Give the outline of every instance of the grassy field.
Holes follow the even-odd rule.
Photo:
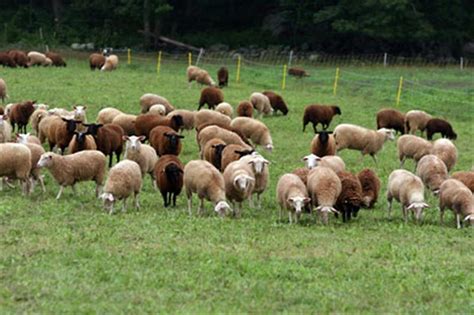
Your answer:
[[[161,195],[153,190],[150,181],[146,179],[141,196],[142,209],[110,216],[102,211],[101,204],[94,196],[92,183],[80,183],[76,197],[69,187],[58,202],[54,198],[59,188],[46,171],[47,193],[43,195],[38,189],[28,198],[22,197],[19,189],[5,189],[0,195],[0,313],[237,313],[318,313],[322,312],[371,313],[472,313],[474,302],[473,250],[474,240],[472,229],[455,230],[454,217],[450,211],[440,226],[436,198],[427,192],[428,208],[423,225],[403,222],[399,205],[395,203],[393,219],[388,220],[386,210],[385,187],[389,173],[398,167],[395,142],[386,143],[376,166],[369,156],[358,164],[360,153],[353,151],[340,152],[349,170],[356,172],[365,167],[375,168],[383,183],[380,199],[373,211],[362,210],[358,218],[346,225],[332,217],[328,226],[323,226],[311,217],[305,216],[300,224],[291,226],[278,220],[278,208],[275,199],[275,184],[281,175],[303,165],[300,158],[308,153],[312,132],[301,133],[303,106],[313,103],[338,104],[344,114],[335,118],[330,128],[346,121],[375,129],[375,114],[380,107],[394,106],[400,75],[406,79],[399,110],[421,109],[450,120],[458,136],[459,159],[454,171],[470,169],[473,165],[474,87],[473,71],[448,68],[387,68],[355,67],[342,69],[337,94],[333,95],[334,68],[310,68],[311,77],[304,80],[289,78],[283,95],[290,107],[290,115],[264,118],[272,133],[275,149],[273,154],[262,153],[270,160],[271,184],[264,196],[264,208],[259,210],[244,208],[241,220],[217,218],[207,203],[208,215],[188,217],[184,195],[179,196],[177,208],[164,209]],[[90,72],[86,60],[70,60],[66,69],[0,69],[0,76],[7,81],[11,101],[34,99],[54,107],[70,107],[74,104],[87,104],[89,120],[93,121],[100,108],[113,106],[130,113],[139,113],[138,99],[143,93],[150,92],[165,95],[177,108],[196,109],[200,91],[198,87],[187,88],[184,63],[164,62],[159,78],[152,63],[139,63],[121,67],[114,73]],[[235,68],[231,66],[231,84],[224,91],[226,101],[235,104],[249,96],[251,92],[272,89],[280,92],[281,68],[243,64],[240,84],[235,84]],[[185,162],[199,157],[193,131],[185,135],[181,159]],[[219,66],[205,64],[212,74]],[[412,171],[415,165],[409,160],[404,166]]]

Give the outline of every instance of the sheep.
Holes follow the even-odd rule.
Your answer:
[[[298,78],[307,77],[311,76],[302,68],[298,67],[290,67],[288,70],[288,75],[294,76]]]
[[[292,171],[292,175],[293,174],[299,177],[306,186],[307,182],[307,178],[310,171],[310,169],[306,167],[299,167],[301,168],[296,168],[296,169]]]
[[[84,124],[87,128],[87,133],[91,135],[94,139],[97,146],[97,150],[101,151],[104,155],[109,156],[109,168],[112,167],[112,161],[114,152],[117,160],[117,164],[120,160],[120,156],[122,152],[123,148],[122,138],[125,134],[123,128],[118,125],[112,123],[104,125],[100,124]]]
[[[202,85],[207,85],[212,87],[216,86],[216,84],[214,80],[211,77],[208,72],[202,69],[201,70],[197,72],[196,78],[196,82]]]
[[[42,66],[52,66],[53,64],[53,62],[50,58],[46,57],[45,60],[45,64]]]
[[[106,57],[101,54],[97,53],[94,53],[89,56],[89,62],[90,68],[93,72],[96,69],[100,70],[104,65],[106,61]]]
[[[457,161],[458,155],[458,151],[456,147],[450,140],[446,139],[439,139],[433,142],[433,146],[432,153],[441,159],[446,165],[448,172],[454,167]]]
[[[254,151],[254,149],[248,146],[236,144],[226,144],[225,148],[223,149],[221,154],[220,171],[224,171],[226,168],[231,162],[239,160],[242,157],[246,155],[252,154]]]
[[[11,140],[12,128],[10,124],[7,119],[8,119],[8,116],[6,115],[0,115],[0,143],[10,142]]]
[[[143,114],[138,116],[135,122],[135,134],[139,136],[145,136],[148,140],[151,130],[158,126],[166,126],[171,128],[178,132],[184,124],[182,117],[180,115],[176,115],[168,117],[168,116],[165,117],[157,115],[147,114]]]
[[[29,179],[31,167],[31,152],[29,148],[22,144],[12,143],[0,143],[0,179],[5,176],[18,179],[22,182],[22,191],[24,195],[28,195],[30,190],[30,181]],[[2,190],[2,180],[0,180],[0,190]]]
[[[7,91],[7,87],[6,83],[4,79],[0,78],[0,98],[2,101],[2,103],[4,103],[6,98],[8,98]]]
[[[11,107],[11,111],[9,114],[9,118],[14,132],[15,130],[15,125],[18,124],[18,131],[26,133],[26,127],[30,118],[30,117],[35,110],[34,105],[37,101],[23,101],[25,102],[15,104]]]
[[[233,114],[233,108],[230,104],[225,102],[222,102],[218,104],[215,110],[218,112],[227,116],[230,118],[232,118]]]
[[[239,160],[230,163],[226,168],[223,173],[225,186],[225,191],[226,197],[232,204],[234,208],[234,216],[240,217],[242,209],[242,202],[245,200],[250,198],[254,189],[255,181],[252,171],[249,165],[245,162]]]
[[[431,118],[427,123],[426,128],[427,134],[427,138],[428,140],[432,140],[434,134],[437,133],[441,133],[442,137],[448,138],[449,139],[456,140],[457,136],[449,122],[445,120],[437,118]]]
[[[192,197],[193,193],[196,193],[201,201],[198,210],[198,214],[201,214],[204,209],[204,198],[214,203],[214,211],[223,217],[227,212],[231,212],[232,210],[225,198],[225,185],[223,176],[213,165],[206,161],[200,160],[192,160],[186,164],[184,169],[183,180],[188,201],[188,209],[189,215],[192,215]]]
[[[166,116],[166,107],[164,105],[160,104],[154,104],[156,105],[152,105],[149,110],[149,113],[155,115]]]
[[[46,52],[45,55],[48,58],[52,61],[52,65],[56,66],[57,67],[66,67],[67,65],[66,63],[60,54],[52,52]]]
[[[335,140],[333,135],[331,135],[332,131],[326,132],[328,131],[318,131],[314,137],[311,142],[310,148],[310,152],[320,157],[331,155],[335,155],[336,151],[336,145]]]
[[[56,115],[56,116],[68,119],[73,119],[73,118],[75,114],[74,109],[73,111],[69,111],[65,109],[61,108],[53,108],[48,110],[48,114],[51,115]]]
[[[368,209],[373,208],[378,199],[379,191],[380,193],[381,182],[377,175],[373,170],[367,168],[360,171],[357,175],[361,185],[362,189],[362,206]]]
[[[44,148],[39,144],[31,142],[27,142],[27,137],[18,137],[16,142],[27,146],[31,153],[31,163],[30,176],[33,180],[30,180],[30,192],[33,192],[36,181],[39,181],[42,188],[43,194],[46,190],[44,183],[43,177],[40,173],[40,169],[37,164],[42,154],[46,153],[45,152]]]
[[[158,156],[161,156],[166,154],[179,155],[182,149],[182,144],[180,139],[184,139],[184,136],[180,135],[174,130],[169,127],[165,126],[157,126],[151,130],[150,135],[149,141],[151,146],[155,149]]]
[[[240,102],[237,108],[237,115],[243,117],[248,117],[252,118],[253,116],[253,105],[248,101],[244,101]]]
[[[253,92],[250,96],[249,100],[253,107],[254,108],[256,109],[260,116],[265,115],[269,115],[273,113],[273,109],[271,106],[269,98],[263,94],[258,92]]]
[[[307,184],[308,193],[312,202],[312,207],[316,207],[316,211],[318,212],[321,219],[324,224],[328,224],[328,213],[332,212],[335,213],[340,213],[334,207],[342,189],[341,181],[335,172],[331,169],[327,167],[317,167],[310,171],[308,175]]]
[[[461,228],[461,223],[464,221],[469,221],[471,227],[474,226],[474,199],[471,191],[461,182],[455,179],[447,179],[440,187],[439,199],[440,217],[440,221],[443,225],[444,210],[447,208],[451,209],[456,215],[456,224],[458,229]],[[463,219],[461,222],[461,215]]]
[[[192,81],[196,80],[196,79],[198,75],[201,70],[199,67],[190,65],[187,69],[187,75],[189,86],[190,88],[191,86]]]
[[[182,189],[183,185],[183,165],[177,156],[173,155],[162,155],[159,159],[155,166],[154,170],[154,174],[156,179],[156,183],[162,195],[165,207],[170,206],[172,201],[175,208],[176,204],[176,200],[178,194],[179,195]]]
[[[288,210],[290,224],[294,222],[297,224],[302,211],[311,200],[308,196],[306,185],[302,181],[297,175],[288,173],[281,176],[277,184],[276,195],[280,208],[279,217],[282,221],[282,215],[283,209]]]
[[[31,51],[27,54],[28,60],[28,66],[47,66],[48,64],[46,56],[43,54],[35,51]]]
[[[197,112],[187,110],[179,109],[171,112],[166,115],[169,117],[180,115],[182,118],[183,122],[182,129],[190,130],[194,129],[195,125],[195,117],[197,113]],[[205,110],[203,110],[199,112],[203,112]]]
[[[410,158],[414,159],[416,163],[424,156],[431,153],[433,147],[432,143],[420,137],[413,135],[402,135],[397,141],[397,149],[400,162],[400,168],[402,167],[406,159]]]
[[[2,65],[5,67],[7,67],[16,68],[16,64],[15,62],[8,54],[4,52],[0,52],[0,65]]]
[[[427,123],[432,117],[432,116],[423,111],[419,110],[409,110],[405,115],[405,122],[406,132],[410,134],[415,134],[416,130],[420,130],[422,134],[425,131]]]
[[[387,191],[387,196],[389,217],[391,217],[392,203],[394,197],[401,205],[405,223],[408,219],[408,210],[412,210],[415,215],[416,221],[421,222],[423,215],[423,209],[429,207],[424,200],[424,186],[422,180],[417,176],[408,171],[401,169],[394,170],[389,176]]]
[[[231,118],[221,113],[216,111],[203,109],[195,113],[194,118],[194,124],[198,129],[203,130],[202,125],[205,124],[213,124],[221,126],[230,126],[231,122]]]
[[[474,193],[474,171],[459,171],[452,174],[452,178],[460,181]]]
[[[104,64],[100,69],[100,71],[112,71],[116,69],[117,69],[119,61],[118,56],[114,55],[110,55],[108,56],[107,56]]]
[[[89,150],[96,150],[97,146],[93,137],[93,136],[88,134],[84,132],[79,132],[75,131],[73,136],[68,146],[68,154],[72,154],[80,151]]]
[[[124,134],[130,136],[135,134],[135,124],[137,117],[136,115],[126,114],[119,114],[112,120],[112,124],[115,124],[120,126],[124,130]]]
[[[123,140],[126,141],[126,147],[125,152],[124,159],[132,160],[138,163],[143,177],[147,174],[150,174],[152,181],[153,186],[156,190],[156,184],[153,171],[154,171],[154,167],[158,159],[155,149],[148,145],[140,143],[144,140],[143,136],[138,137],[136,136],[123,136]]]
[[[70,143],[75,133],[77,126],[79,122],[73,120],[69,120],[62,118],[62,119],[54,121],[52,126],[50,126],[49,131],[48,138],[48,142],[50,146],[51,152],[54,146],[55,144],[60,151],[62,155]]]
[[[255,193],[257,196],[257,206],[260,210],[261,206],[261,195],[266,189],[268,185],[269,175],[269,170],[268,166],[270,162],[258,153],[254,152],[252,154],[243,156],[238,160],[242,163],[250,165],[253,176],[255,179],[255,183],[250,197],[251,207],[253,207],[253,201],[252,197]]]
[[[123,160],[110,169],[109,174],[104,186],[103,193],[99,196],[104,202],[104,208],[108,211],[110,215],[113,214],[115,201],[119,200],[123,200],[122,212],[126,212],[126,203],[129,196],[133,194],[135,207],[138,211],[140,207],[139,202],[139,196],[142,185],[142,178],[139,165],[135,161],[127,160]]]
[[[254,145],[260,145],[264,147],[267,151],[272,152],[273,146],[272,139],[268,127],[263,123],[255,119],[246,117],[237,117],[232,120],[230,126],[238,130],[246,137],[250,139]]]
[[[43,143],[48,139],[48,135],[52,136],[52,132],[50,132],[52,126],[62,121],[60,117],[53,115],[48,114],[44,116],[44,117],[38,124],[38,130],[37,135],[41,143]],[[54,139],[53,139],[49,142],[54,144]]]
[[[30,135],[30,133],[22,134],[18,134],[20,133],[16,134],[16,142],[19,143],[25,144],[30,143],[34,144],[41,145],[41,141],[35,136],[34,135]]]
[[[171,103],[165,98],[159,95],[150,93],[146,93],[141,96],[139,101],[141,109],[141,114],[147,113],[152,106],[158,104],[165,106],[166,110],[166,114],[170,113],[171,112],[175,109]]]
[[[389,108],[385,108],[387,109],[382,109],[377,112],[376,119],[377,125],[377,129],[385,128],[389,129],[393,129],[398,132],[402,135],[406,133],[405,126],[405,114],[397,110]]]
[[[416,175],[419,176],[427,188],[431,190],[435,194],[433,195],[438,195],[440,186],[444,180],[448,179],[448,171],[445,164],[441,159],[434,155],[430,154],[420,159],[417,165],[416,170]]]
[[[214,138],[219,138],[223,140],[227,144],[238,144],[247,148],[251,147],[247,145],[238,134],[229,130],[213,125],[203,128],[197,135],[197,139],[199,148],[204,148],[206,142]]]
[[[305,107],[303,118],[303,132],[305,131],[306,125],[310,122],[312,123],[314,132],[317,133],[317,126],[320,122],[325,131],[328,127],[332,120],[333,116],[343,114],[338,106],[324,105],[309,105]]]
[[[36,135],[39,135],[39,124],[42,119],[48,115],[47,108],[48,110],[48,105],[42,104],[34,104],[35,111],[31,114],[29,121],[31,128],[35,131]]]
[[[282,115],[287,115],[289,111],[288,107],[282,97],[278,94],[272,91],[265,91],[261,93],[268,97],[269,100],[272,108],[273,108],[275,114],[278,112],[276,111],[280,111],[284,114]]]
[[[14,61],[17,66],[26,68],[30,67],[28,65],[28,58],[26,53],[22,51],[18,50],[10,50],[8,53],[9,57]]]
[[[104,125],[113,122],[114,118],[121,114],[125,114],[123,112],[115,108],[111,107],[108,107],[101,109],[98,114],[96,120],[97,124],[101,124]]]
[[[87,107],[88,106],[82,105],[76,105],[74,106],[73,107],[73,116],[74,120],[79,121],[82,123],[87,123],[86,111]]]
[[[198,105],[198,112],[206,103],[209,109],[214,109],[216,106],[224,101],[224,96],[223,92],[219,89],[215,87],[205,87],[201,92],[201,93]]]
[[[230,127],[230,126],[227,122],[223,124],[222,123],[214,122],[208,122],[210,123],[205,123],[200,125],[196,127],[196,141],[200,142],[199,141],[199,133],[207,127],[212,126],[216,126],[221,128],[232,132],[238,135],[244,143],[250,146],[250,143],[246,136],[240,131],[234,128]]]
[[[341,182],[341,192],[336,202],[335,207],[338,211],[342,213],[342,218],[344,222],[350,221],[351,217],[357,217],[358,212],[362,204],[362,187],[358,177],[349,172],[343,171],[336,173]]]
[[[222,67],[218,70],[217,74],[217,78],[218,84],[220,88],[227,87],[228,85],[228,79],[229,75],[228,70],[226,67]]]
[[[218,170],[221,170],[222,153],[226,146],[226,143],[222,140],[218,138],[214,138],[210,140],[209,140],[204,147],[201,153],[201,158],[209,162],[215,166]]]
[[[305,162],[307,169],[312,169],[317,166],[322,166],[330,168],[336,173],[341,172],[345,170],[345,164],[343,160],[338,156],[331,156],[319,157],[313,154],[311,154],[306,156],[301,159]]]
[[[337,152],[347,148],[361,151],[362,157],[367,154],[370,154],[375,162],[377,162],[375,154],[382,149],[384,143],[388,140],[394,141],[395,137],[393,129],[382,128],[377,130],[372,130],[362,127],[350,124],[340,124],[335,129],[333,133],[336,141],[336,150]]]

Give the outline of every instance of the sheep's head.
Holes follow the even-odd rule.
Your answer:
[[[214,211],[223,217],[224,216],[228,213],[232,212],[233,211],[229,204],[225,201],[220,201],[215,205],[214,210]]]
[[[302,161],[304,161],[308,169],[311,169],[317,166],[319,161],[321,160],[321,158],[314,154],[310,154],[304,157],[303,157]]]
[[[16,136],[17,136],[16,141],[17,143],[26,144],[27,142],[27,140],[30,135],[30,133],[24,134],[17,133]]]
[[[178,145],[180,143],[180,139],[184,138],[184,136],[174,133],[165,133],[164,135],[168,140],[169,144],[172,149],[175,149]]]
[[[79,146],[79,148],[83,148],[84,144],[85,144],[86,138],[87,133],[85,132],[79,132],[75,131],[74,133],[76,137],[76,140]]]
[[[157,114],[161,116],[165,116],[166,114],[166,107],[162,104],[155,104],[150,107],[149,112],[153,114]]]
[[[472,213],[468,215],[464,218],[464,221],[468,221],[471,227],[474,227],[474,213]]]
[[[69,134],[73,134],[75,131],[77,127],[77,123],[78,124],[82,123],[73,119],[68,119],[62,118],[62,119],[66,124],[66,129]]]
[[[81,121],[85,119],[87,106],[75,106],[73,107],[74,111],[74,119],[77,120],[81,120]]]
[[[226,144],[215,144],[217,145],[212,145],[212,147],[214,150],[214,159],[213,163],[216,167],[216,168],[220,170],[221,166],[222,153],[226,146]]]
[[[334,113],[334,115],[341,115],[342,113],[340,109],[337,105],[333,105],[335,106],[332,106]]]
[[[328,142],[329,138],[329,134],[333,133],[331,132],[333,131],[320,131],[315,133],[318,134],[318,138],[319,140],[322,144],[326,144]]]
[[[56,153],[49,152],[45,152],[47,153],[42,154],[37,164],[37,167],[48,167],[52,165],[55,154]]]
[[[183,119],[181,115],[175,115],[171,117],[171,120],[174,127],[173,129],[177,131],[184,125],[184,123]]]
[[[241,150],[243,151],[238,150],[234,150],[234,153],[238,154],[240,158],[246,155],[252,154],[254,151],[254,149],[249,149],[251,150]]]
[[[40,109],[44,110],[48,110],[48,108],[49,106],[45,104],[33,104],[34,109],[36,110]]]
[[[103,192],[99,197],[99,198],[103,200],[104,208],[109,211],[111,210],[114,204],[115,200],[114,196],[110,193]]]
[[[297,214],[301,213],[307,203],[308,204],[310,201],[310,199],[311,198],[298,196],[299,197],[291,197],[287,199],[287,202],[290,204]]]
[[[263,147],[267,150],[267,151],[271,153],[273,149],[273,144],[271,143],[267,144]]]
[[[261,174],[264,170],[265,166],[269,164],[270,162],[261,156],[256,154],[252,160],[248,162],[253,168],[256,174]]]
[[[103,124],[83,124],[86,128],[87,126],[87,133],[92,135],[95,136],[97,135],[98,131],[102,126],[103,128]]]
[[[385,135],[385,139],[393,141],[395,138],[395,130],[391,129],[383,128],[381,128],[377,131]]]
[[[141,147],[141,141],[145,140],[145,136],[138,136],[140,137],[134,136],[123,136],[123,140],[126,141],[126,151],[131,150],[136,151],[140,151]]]
[[[333,207],[329,206],[318,206],[316,209],[316,211],[318,211],[324,224],[327,224],[328,222],[328,213],[332,213],[339,214],[341,213]]]
[[[241,174],[242,175],[238,175],[234,178],[233,183],[234,187],[243,192],[248,190],[255,181],[255,179],[249,175]]]
[[[429,207],[429,205],[423,202],[412,202],[407,208],[407,210],[409,210],[413,211],[415,215],[416,221],[421,221],[423,218],[423,209]]]

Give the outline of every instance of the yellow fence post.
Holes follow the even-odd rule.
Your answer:
[[[240,81],[240,77],[241,61],[241,57],[242,56],[238,55],[237,64],[236,78],[236,82],[239,83]]]
[[[188,52],[188,66],[191,66],[192,62],[192,52]]]
[[[282,90],[285,90],[286,86],[286,80],[287,70],[287,66],[286,63],[283,67],[283,73],[282,82],[281,86]]]
[[[130,65],[131,63],[131,49],[127,49],[127,64]]]
[[[160,73],[161,65],[162,51],[159,51],[157,59],[157,69],[156,67],[157,75],[161,74]]]
[[[336,95],[337,91],[338,82],[339,78],[339,74],[340,70],[338,66],[336,69],[336,71],[335,78],[333,88],[333,95]]]
[[[396,106],[399,106],[400,102],[402,88],[403,86],[403,76],[400,77],[399,85],[397,93]]]

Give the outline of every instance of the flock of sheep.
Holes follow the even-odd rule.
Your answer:
[[[139,197],[145,176],[149,175],[154,187],[161,192],[165,207],[176,204],[176,198],[184,187],[188,203],[188,211],[192,215],[192,196],[197,195],[200,200],[198,214],[204,211],[204,199],[213,203],[215,212],[222,216],[231,214],[238,217],[242,214],[244,202],[248,200],[251,207],[261,207],[261,197],[268,187],[270,162],[255,150],[259,146],[271,153],[274,148],[270,130],[260,118],[280,111],[285,115],[289,112],[287,104],[281,96],[271,91],[253,93],[237,106],[235,118],[233,105],[224,102],[224,95],[207,71],[191,65],[187,70],[188,82],[196,81],[207,86],[201,92],[198,111],[176,109],[165,97],[154,94],[144,94],[139,100],[141,111],[137,116],[111,107],[102,109],[98,114],[95,123],[87,123],[86,106],[76,106],[70,111],[28,101],[0,107],[0,183],[12,186],[14,178],[20,180],[25,196],[30,193],[38,181],[45,190],[41,169],[47,168],[60,187],[56,199],[60,198],[64,188],[82,181],[94,181],[96,185],[96,196],[102,199],[107,210],[113,214],[116,201],[123,200],[124,211],[128,197],[133,196],[135,207],[139,208]],[[456,147],[448,138],[457,139],[450,123],[417,110],[404,114],[392,109],[383,109],[377,113],[377,131],[347,123],[336,126],[333,132],[327,131],[333,116],[343,114],[338,106],[310,105],[305,108],[303,119],[303,132],[308,123],[312,123],[315,134],[310,146],[311,153],[303,158],[307,165],[280,176],[276,190],[281,216],[284,209],[288,210],[290,223],[297,222],[302,213],[316,212],[323,223],[327,223],[329,212],[342,217],[344,222],[356,216],[360,208],[372,208],[377,201],[381,184],[377,175],[372,169],[365,169],[356,175],[346,171],[343,159],[335,154],[344,149],[359,150],[363,156],[369,154],[374,160],[386,141],[395,139],[395,131],[404,134],[396,141],[401,168],[408,157],[417,161],[416,174],[403,169],[394,170],[389,177],[387,187],[387,199],[391,210],[393,198],[401,204],[405,220],[411,211],[418,222],[422,219],[423,209],[428,206],[424,198],[426,187],[438,197],[442,217],[445,207],[454,210],[458,229],[465,220],[474,226],[474,170],[449,174],[456,162],[458,154]],[[200,151],[199,158],[184,165],[179,158],[182,148],[182,130],[194,130]],[[228,70],[221,68],[218,73],[219,87],[227,86]],[[415,135],[416,131],[426,131],[429,140],[438,132],[444,137],[433,142]],[[6,97],[6,82],[0,79],[0,98]],[[106,66],[108,58],[98,54],[89,60],[102,56],[100,68]],[[26,128],[29,123],[36,136],[27,133]],[[44,152],[43,143],[48,143],[50,152]],[[18,133],[16,139],[11,139],[16,126]],[[106,177],[107,155],[110,169]],[[323,130],[317,131],[318,124],[322,124]],[[113,165],[114,154],[118,163]],[[124,160],[119,161],[124,150]],[[201,109],[205,104],[210,109]]]

